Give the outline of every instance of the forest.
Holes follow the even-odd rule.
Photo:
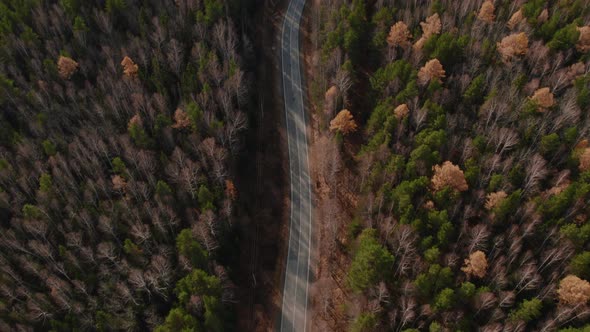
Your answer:
[[[0,331],[239,331],[240,312],[269,320],[258,325],[270,327],[281,309],[276,302],[288,239],[288,172],[282,106],[277,35],[289,1],[221,0],[0,0]],[[314,247],[309,306],[312,331],[382,331],[545,331],[574,332],[590,330],[590,0],[316,0],[307,2],[301,29],[301,55],[310,127],[310,167],[313,185]]]
[[[311,51],[309,92],[319,137],[316,153],[329,159],[316,166],[321,203],[327,212],[321,221],[320,260],[324,265],[314,297],[318,330],[383,331],[587,331],[590,327],[590,216],[590,2],[583,0],[452,1],[448,0],[401,1],[395,0],[330,0],[312,6],[309,17]],[[353,198],[343,200],[344,186]]]
[[[248,110],[251,97],[248,64],[253,54],[248,36],[242,28],[253,1],[215,0],[136,1],[132,0],[1,0],[0,9],[0,331],[113,331],[117,330],[156,331],[225,331],[234,329],[236,296],[231,267],[236,259],[235,207],[238,194],[235,183],[237,162],[248,125]]]

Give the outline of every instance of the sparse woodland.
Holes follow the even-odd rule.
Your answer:
[[[319,253],[334,267],[347,262],[345,280],[330,287],[341,287],[346,295],[344,305],[316,293],[317,305],[328,329],[345,321],[351,331],[588,331],[590,319],[590,103],[590,2],[585,0],[466,1],[324,0],[310,15],[313,45],[318,55],[310,88],[311,99],[317,107],[320,127],[331,139],[322,141],[325,146],[334,146],[331,159],[320,167],[319,176],[333,189],[347,182],[359,199],[352,216],[339,225],[336,217],[316,221],[320,225],[334,223],[319,247],[331,249]],[[324,293],[330,290],[329,279],[320,279]]]
[[[233,329],[235,293],[229,264],[236,256],[233,226],[235,201],[239,194],[234,183],[236,159],[247,124],[248,80],[244,60],[250,46],[247,36],[238,31],[246,1],[205,0],[147,1],[123,0],[90,1],[76,0],[1,0],[0,7],[0,331],[119,331],[224,331]]]

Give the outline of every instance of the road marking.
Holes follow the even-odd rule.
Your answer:
[[[311,192],[309,172],[309,161],[307,141],[307,130],[303,96],[302,92],[299,44],[299,31],[302,12],[305,5],[305,0],[291,0],[288,6],[281,31],[281,46],[283,91],[287,132],[289,155],[291,198],[291,203],[289,237],[289,244],[283,292],[282,311],[280,331],[295,330],[297,325],[303,324],[302,330],[305,331],[307,327],[307,313],[310,269],[311,263]],[[304,287],[302,303],[298,299],[298,294]],[[300,268],[307,271],[304,278],[300,276]],[[307,235],[303,222],[308,222]],[[304,192],[307,185],[307,198]],[[291,257],[292,249],[295,260]],[[302,260],[307,254],[307,261]],[[289,45],[284,45],[287,39]],[[297,255],[294,252],[297,245]],[[306,156],[303,160],[302,152]],[[287,35],[284,33],[287,27]],[[304,317],[300,319],[299,315]]]
[[[293,195],[293,171],[290,166],[292,158],[291,155],[291,143],[289,139],[289,123],[287,105],[285,74],[284,67],[285,69],[285,61],[284,52],[285,48],[284,39],[284,30],[287,23],[286,17],[291,9],[291,2],[290,2],[287,10],[281,31],[281,48],[282,70],[283,78],[282,76],[283,86],[283,97],[285,101],[285,118],[287,129],[288,151],[289,158],[290,176],[290,192],[291,198]],[[288,275],[289,274],[285,273],[285,277],[283,291],[282,311],[281,318],[281,323],[280,330],[283,331],[284,330],[283,326],[284,322],[283,318],[286,298],[285,294],[286,294],[288,279]],[[288,266],[290,259],[290,248],[292,236],[292,233],[289,228],[289,232],[288,253],[287,258],[285,266],[286,272],[288,272]],[[293,210],[291,206],[290,217],[290,225],[293,217]]]

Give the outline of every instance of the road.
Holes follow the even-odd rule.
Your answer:
[[[301,75],[299,41],[301,16],[305,5],[305,0],[290,0],[281,31],[281,49],[283,92],[287,132],[290,175],[290,215],[289,242],[283,292],[280,331],[305,331],[308,325],[307,316],[310,264],[310,250],[312,226],[311,215],[311,189],[310,184],[306,119],[303,98]]]

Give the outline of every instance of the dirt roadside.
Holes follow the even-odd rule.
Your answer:
[[[329,130],[329,120],[334,116],[333,112],[324,110],[324,94],[331,84],[324,81],[320,63],[320,46],[317,42],[320,17],[321,0],[308,0],[301,27],[303,51],[302,57],[303,69],[307,97],[306,104],[309,122],[310,166],[313,188],[314,204],[314,249],[312,253],[313,267],[313,282],[310,287],[311,331],[347,331],[354,308],[350,308],[346,305],[353,295],[348,293],[346,285],[346,274],[349,264],[348,251],[350,246],[347,226],[355,215],[358,199],[356,195],[357,175],[353,174],[354,168],[346,166],[354,154],[352,146],[348,143],[338,144],[334,136]]]
[[[280,30],[287,1],[275,0],[266,0],[264,4],[260,4],[251,28],[254,32],[252,40],[256,67],[252,68],[254,72],[253,83],[257,98],[253,102],[255,111],[250,114],[250,131],[247,139],[245,155],[237,185],[240,192],[239,213],[240,225],[239,244],[240,252],[235,275],[237,290],[237,331],[273,331],[281,309],[281,292],[285,255],[288,243],[288,214],[289,208],[287,143],[285,129],[280,70]]]

